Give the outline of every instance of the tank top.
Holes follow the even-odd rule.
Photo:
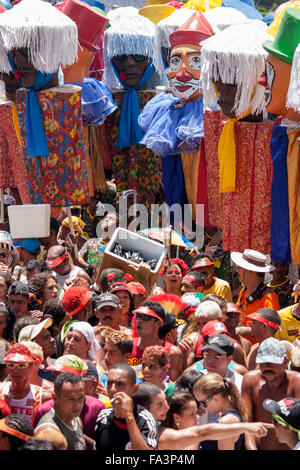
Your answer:
[[[61,432],[65,437],[67,441],[68,445],[68,450],[86,450],[86,446],[82,428],[78,417],[73,420],[74,424],[74,428],[72,428],[63,422],[52,407],[51,410],[47,413],[39,420],[38,424],[35,429],[36,430],[41,426],[45,424],[51,424]]]
[[[137,338],[133,338],[133,347],[131,356],[128,362],[129,365],[134,366],[141,364],[142,360],[142,356],[144,351],[144,349],[139,348],[138,345],[140,338],[141,337],[135,337]],[[168,342],[169,341],[164,340],[162,347],[169,353],[171,346],[172,348],[172,343]]]
[[[0,387],[0,394],[3,394],[5,400],[8,404],[10,408],[11,415],[18,416],[24,418],[32,424],[36,412],[41,403],[40,402],[40,395],[41,395],[39,386],[30,384],[30,390],[28,394],[24,398],[20,399],[16,399],[11,396],[10,392],[10,388],[11,382],[3,382]]]
[[[205,440],[207,441],[203,441],[200,443],[202,451],[203,450],[218,450],[218,441],[216,440]],[[243,450],[244,448],[244,434],[241,434],[238,439],[235,443],[234,450]],[[232,414],[238,417],[241,423],[242,419],[240,415],[237,411],[229,411],[222,416],[225,416],[229,414]]]

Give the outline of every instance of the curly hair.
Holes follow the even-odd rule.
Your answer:
[[[7,354],[20,353],[18,354],[24,355],[31,356],[31,353],[28,347],[21,343],[14,343],[14,344],[10,346],[7,352]]]
[[[89,291],[86,287],[82,286],[73,286],[71,287],[65,291],[63,296],[62,301],[67,313],[69,313],[75,310],[79,307],[82,302],[82,301],[86,299],[87,294]]]
[[[150,360],[151,362],[153,361],[157,361],[160,367],[163,367],[169,364],[169,355],[167,351],[161,346],[160,346],[154,345],[156,346],[150,346],[146,348],[145,349],[142,356],[142,363],[145,361]]]
[[[42,300],[43,298],[44,293],[44,289],[49,279],[53,279],[57,282],[55,277],[53,273],[51,272],[46,271],[37,274],[32,277],[29,283],[29,287],[30,291],[34,293],[36,295],[37,299]]]

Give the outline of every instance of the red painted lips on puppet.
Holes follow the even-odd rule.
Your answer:
[[[200,86],[201,66],[201,46],[197,44],[214,34],[210,25],[202,13],[198,12],[197,16],[193,15],[187,22],[170,35],[171,53],[169,67],[169,77],[170,87],[174,95],[183,101],[190,101],[197,100],[201,92]]]

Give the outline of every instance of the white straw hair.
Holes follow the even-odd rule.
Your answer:
[[[156,27],[154,43],[155,45],[155,54],[154,63],[159,74],[163,77],[165,73],[165,70],[161,54],[161,47],[170,48],[170,43],[169,38],[170,34],[177,30],[180,26],[186,22],[196,11],[186,8],[181,9],[177,9],[168,16],[157,23]]]
[[[217,7],[206,11],[203,13],[206,18],[213,28],[216,27],[221,30],[223,30],[229,26],[247,21],[249,19],[242,12],[234,8],[228,7]]]
[[[195,317],[198,321],[201,318],[209,321],[212,320],[216,320],[221,318],[222,314],[221,310],[219,306],[215,301],[208,300],[206,301],[202,301],[196,309],[195,312]]]
[[[300,114],[300,43],[296,49],[293,58],[289,87],[287,97],[287,102],[286,104],[287,108],[292,108]]]
[[[118,8],[108,11],[107,16],[108,17],[110,21],[114,21],[122,17],[127,16],[139,15],[139,10],[136,8],[132,6],[128,6],[126,7],[122,7]]]
[[[223,83],[230,84],[237,84],[237,90],[235,103],[233,108],[237,116],[240,116],[251,108],[252,114],[259,114],[263,110],[265,102],[264,95],[265,87],[257,85],[260,75],[265,71],[265,57],[268,55],[262,46],[263,42],[272,38],[266,31],[267,26],[263,22],[254,20],[231,26],[204,41],[203,42],[201,52],[201,69],[202,87],[205,106],[218,106],[218,99],[213,85],[219,78]]]
[[[127,55],[136,54],[145,56],[154,59],[154,43],[155,27],[154,23],[145,17],[138,15],[119,17],[118,19],[110,21],[110,27],[105,31],[103,48],[104,68],[103,82],[109,89],[122,87],[114,71],[111,60],[114,56],[126,54]]]
[[[0,15],[0,69],[3,73],[12,71],[7,58],[7,52],[20,48],[28,48],[30,61],[37,70],[46,73],[56,73],[61,63],[63,66],[73,64],[77,57],[78,41],[78,34],[77,25],[69,18],[49,3],[39,0],[23,0],[18,4]]]

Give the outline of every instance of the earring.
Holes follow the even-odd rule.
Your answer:
[[[175,423],[177,428],[179,428],[180,424],[181,423],[177,422]]]

